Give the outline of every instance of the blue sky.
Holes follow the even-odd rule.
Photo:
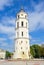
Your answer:
[[[23,6],[23,7],[26,13],[27,12],[28,13],[29,25],[29,32],[30,36],[29,34],[30,39],[30,43],[31,45],[34,44],[40,44],[38,45],[43,44],[44,44],[44,0],[0,0],[0,48],[6,50],[13,51],[14,49],[14,44],[15,40],[14,42],[15,34],[15,24],[16,14],[18,13],[22,6]]]

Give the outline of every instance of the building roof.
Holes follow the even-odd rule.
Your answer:
[[[17,15],[23,13],[27,15],[27,14],[23,8],[24,7],[22,7],[17,14]]]
[[[1,49],[0,48],[0,52],[5,52],[5,50]]]

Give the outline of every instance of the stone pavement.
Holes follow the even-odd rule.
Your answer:
[[[14,60],[12,61],[8,60],[10,61],[6,60],[0,60],[0,65],[44,65],[44,60]]]

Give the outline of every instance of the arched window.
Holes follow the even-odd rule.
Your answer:
[[[23,33],[22,31],[22,35],[23,37]]]
[[[19,26],[19,22],[17,22],[17,29]]]
[[[27,40],[26,43],[27,45]]]
[[[27,21],[26,23],[26,29],[27,27]]]
[[[24,52],[21,53],[24,54]]]
[[[23,43],[23,41],[20,42]]]
[[[19,32],[17,32],[17,37],[19,37]]]
[[[27,17],[25,14],[25,19]]]
[[[22,20],[21,25],[23,28],[23,22]]]
[[[19,19],[19,14],[18,17]]]

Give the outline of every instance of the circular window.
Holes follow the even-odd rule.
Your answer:
[[[23,16],[23,14],[20,15]]]

